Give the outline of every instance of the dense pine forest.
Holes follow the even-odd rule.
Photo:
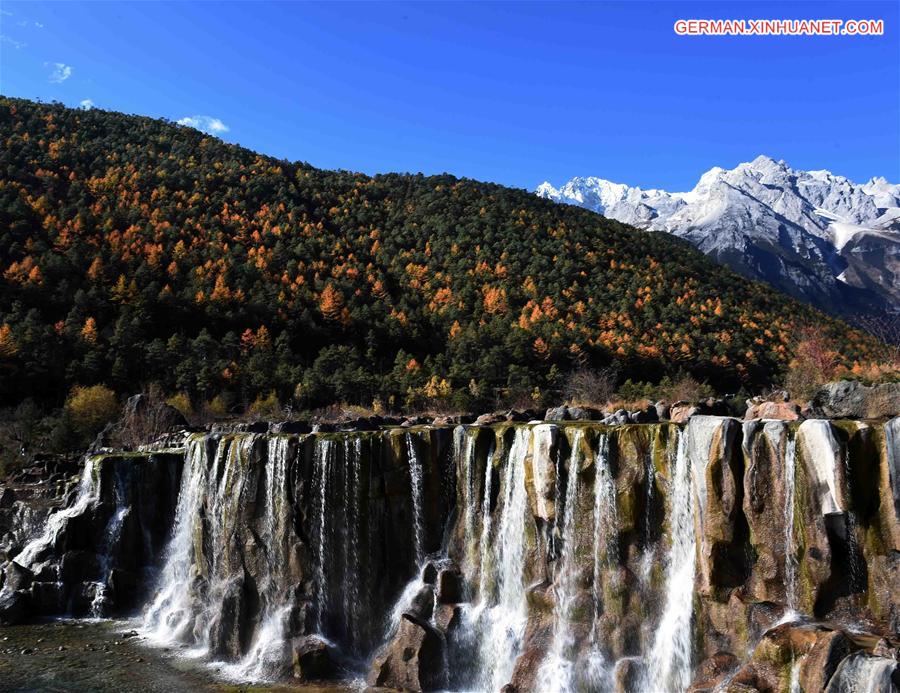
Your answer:
[[[684,242],[667,235],[639,231],[584,210],[539,199],[525,191],[444,175],[363,175],[277,160],[166,121],[3,98],[0,103],[0,404],[13,407],[28,398],[45,407],[59,407],[74,387],[102,384],[123,395],[155,384],[167,394],[232,410],[264,397],[308,409],[339,401],[397,409],[433,405],[470,409],[522,398],[552,400],[571,371],[617,363],[620,379],[652,381],[685,372],[724,391],[779,383],[794,355],[799,331],[817,328],[846,369],[880,358],[878,341],[715,264]]]

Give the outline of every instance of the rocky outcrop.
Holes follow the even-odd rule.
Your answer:
[[[18,542],[8,554],[10,561],[4,568],[2,619],[9,623],[58,614],[103,616],[126,613],[135,608],[148,587],[144,575],[163,551],[171,526],[177,495],[183,455],[168,452],[124,455],[96,455],[88,459],[76,492],[68,495],[64,505],[50,513],[42,527],[35,527],[25,541]],[[27,514],[28,502],[22,499],[19,512]],[[21,578],[26,572],[30,578],[26,582]]]
[[[397,427],[369,431],[277,433],[263,422],[244,432],[231,427],[190,435],[184,453],[109,455],[89,459],[81,485],[35,536],[19,542],[0,582],[0,621],[9,622],[55,613],[119,613],[129,605],[144,605],[146,630],[234,662],[248,678],[293,678],[306,682],[341,677],[364,660],[369,686],[401,690],[618,690],[782,690],[796,679],[804,690],[823,690],[862,670],[878,678],[898,645],[900,565],[899,419],[879,422],[750,420],[693,413],[685,423],[607,425],[563,418],[550,422],[510,420],[524,414],[500,413],[492,425]],[[26,492],[16,488],[0,514],[20,507]],[[144,567],[160,568],[156,584],[143,581]],[[846,628],[865,623],[866,635]]]
[[[824,385],[813,395],[809,407],[812,415],[827,418],[862,419],[874,419],[900,416],[900,383],[884,383],[871,386],[866,386],[857,381],[841,381]]]
[[[390,644],[375,657],[367,683],[371,686],[389,688],[408,691],[430,691],[439,690],[444,686],[446,679],[446,672],[444,668],[444,646],[442,637],[428,622],[407,613],[402,616],[398,632]]]
[[[753,420],[757,419],[795,421],[801,418],[801,410],[799,405],[795,403],[782,401],[749,402],[744,420]]]

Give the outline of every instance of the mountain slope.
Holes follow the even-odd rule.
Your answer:
[[[819,325],[832,336],[847,364],[876,354],[877,344],[842,324],[712,263],[688,244],[669,235],[644,233],[578,208],[550,203],[529,193],[450,176],[390,175],[372,177],[274,160],[169,122],[4,98],[0,102],[0,167],[0,399],[9,404],[28,396],[59,402],[71,385],[106,382],[124,393],[152,380],[201,400],[217,395],[246,402],[269,390],[309,406],[343,399],[368,404],[377,396],[388,406],[443,399],[457,406],[483,406],[504,398],[557,391],[567,370],[620,360],[624,375],[646,380],[685,369],[724,388],[778,380],[790,355],[793,337],[801,324]]]
[[[731,170],[715,167],[703,175],[691,192],[679,193],[635,188],[596,178],[574,178],[558,189],[545,182],[535,192],[541,197],[584,207],[609,217],[647,230],[664,231],[685,238],[708,255],[751,278],[763,279],[789,294],[828,310],[849,314],[861,310],[900,310],[900,188],[879,177],[861,186],[827,171],[800,171],[762,155]]]

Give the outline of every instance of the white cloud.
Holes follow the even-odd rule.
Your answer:
[[[79,104],[81,108],[88,109],[88,110],[94,107],[95,105],[93,101],[89,98],[82,100]]]
[[[26,47],[28,43],[18,41],[6,35],[0,35],[0,43],[7,43],[13,46],[16,50]]]
[[[177,121],[179,124],[194,128],[211,135],[220,135],[229,131],[229,127],[224,124],[220,119],[206,115],[195,115],[182,118]]]
[[[35,28],[41,29],[44,28],[45,25],[39,22],[34,22],[33,24]]]
[[[49,83],[61,83],[68,79],[72,75],[73,69],[72,67],[63,63],[57,62],[55,63],[45,63],[45,66],[52,66],[53,68],[48,78]]]

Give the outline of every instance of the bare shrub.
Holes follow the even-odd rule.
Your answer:
[[[147,392],[129,398],[126,404],[117,434],[120,443],[128,447],[135,448],[154,441],[177,425],[185,421],[180,412],[167,403],[164,395],[158,386],[152,385]]]
[[[820,327],[807,327],[800,330],[794,346],[794,357],[790,362],[785,384],[792,398],[796,400],[808,400],[819,386],[835,378],[840,364],[838,352],[833,342]]]
[[[618,369],[615,365],[600,369],[594,369],[584,368],[576,370],[569,374],[564,385],[564,398],[569,404],[580,405],[590,405],[603,406],[614,395],[618,374]]]
[[[900,314],[880,314],[857,317],[856,323],[884,344],[884,355],[887,362],[900,368]]]

